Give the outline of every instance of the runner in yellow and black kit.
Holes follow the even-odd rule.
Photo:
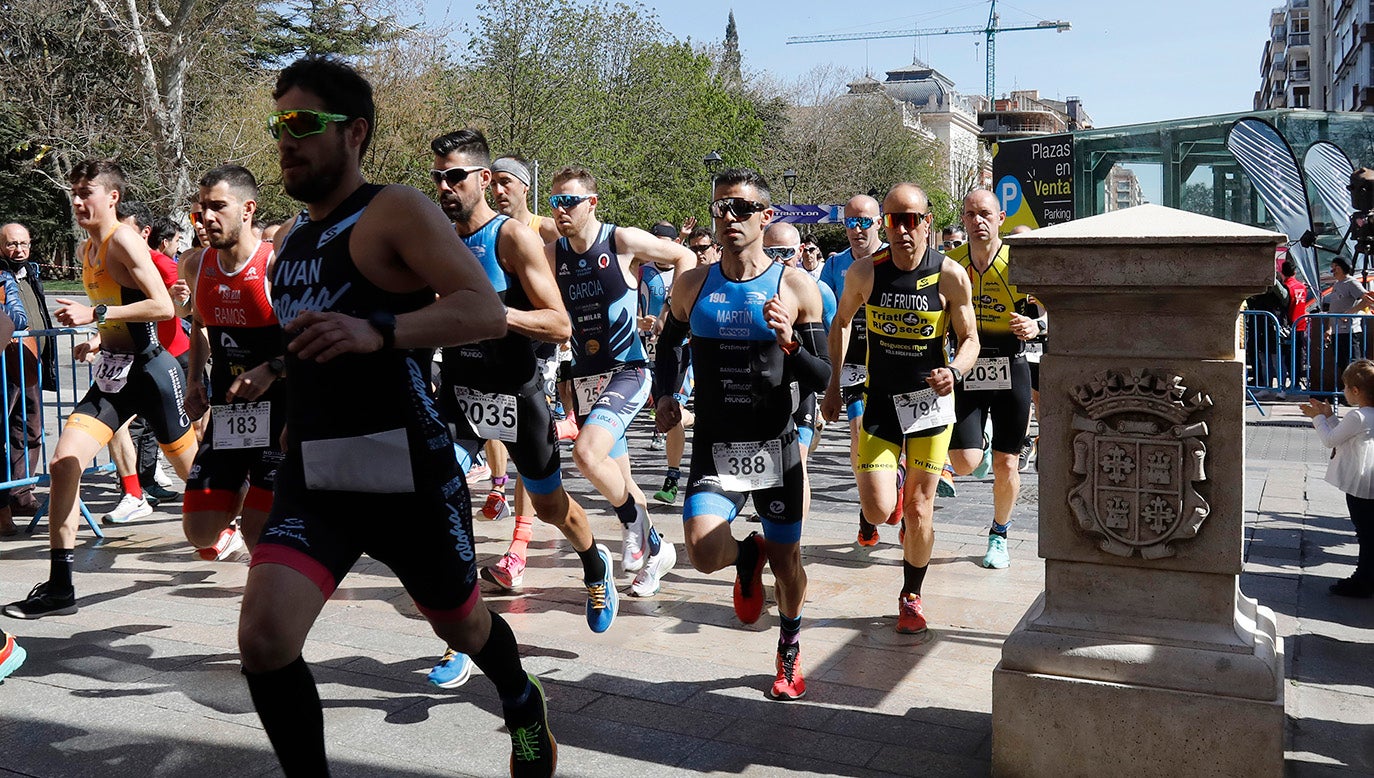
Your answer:
[[[865,407],[854,466],[862,510],[860,537],[876,537],[876,525],[885,522],[901,499],[904,525],[912,529],[902,534],[904,583],[899,598],[898,633],[921,633],[927,628],[920,594],[933,546],[933,506],[953,417],[952,392],[963,371],[971,368],[979,351],[968,279],[960,267],[929,248],[930,210],[926,194],[912,183],[895,186],[883,202],[883,222],[891,245],[873,257],[856,261],[849,271],[834,321],[849,321],[861,304],[866,306],[868,344]],[[831,355],[832,371],[826,402],[838,402],[845,343],[838,343],[841,353]],[[899,496],[894,477],[904,449],[909,472]],[[951,329],[959,342],[952,362],[947,365],[944,342]],[[832,328],[831,347],[838,346]]]
[[[182,403],[185,396],[185,378],[180,364],[163,350],[156,337],[155,322],[175,316],[171,298],[141,235],[117,220],[116,207],[126,186],[122,170],[114,162],[86,160],[74,167],[69,177],[75,221],[90,235],[78,250],[83,262],[83,281],[92,305],[62,299],[54,317],[64,326],[98,325],[99,338],[81,346],[77,359],[96,351],[95,383],[73,411],[61,433],[52,458],[49,532],[51,561],[49,581],[36,585],[26,599],[6,606],[3,613],[14,618],[36,618],[77,612],[72,578],[80,480],[85,468],[125,422],[136,414],[147,419],[165,453],[180,477],[185,478],[196,452],[196,441]]]
[[[968,244],[952,249],[948,255],[965,269],[971,283],[980,347],[979,359],[956,394],[956,423],[950,447],[950,462],[956,474],[969,475],[984,459],[984,428],[990,416],[992,425],[991,448],[994,479],[994,516],[983,566],[997,569],[1008,567],[1007,532],[1011,511],[1020,487],[1018,459],[1029,424],[1031,381],[1023,343],[1039,334],[1026,297],[1008,280],[1009,248],[1001,242],[998,231],[1005,217],[993,192],[976,189],[964,198],[961,219],[968,234]]]

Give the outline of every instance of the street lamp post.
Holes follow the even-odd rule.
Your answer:
[[[714,175],[723,165],[723,159],[718,151],[712,151],[703,158],[703,163],[709,174]]]
[[[796,181],[796,172],[791,168],[786,168],[783,173],[783,180],[788,196],[788,202],[789,206],[794,205],[793,193]]]

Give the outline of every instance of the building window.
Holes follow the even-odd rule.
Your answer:
[[[1310,87],[1295,87],[1293,90],[1292,103],[1292,107],[1297,108],[1306,108],[1310,107]]]

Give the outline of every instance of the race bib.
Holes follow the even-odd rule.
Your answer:
[[[1044,343],[1037,341],[1031,341],[1024,344],[1024,353],[1028,355],[1044,354]]]
[[[466,387],[454,386],[454,391],[457,405],[479,437],[485,440],[497,440],[510,443],[517,442],[517,409],[515,396],[502,394],[486,394]]]
[[[903,433],[910,434],[954,423],[956,418],[952,392],[942,396],[937,394],[933,388],[892,396],[898,422]]]
[[[129,353],[109,352],[101,350],[93,369],[95,382],[102,392],[113,394],[118,392],[126,385],[135,356]]]
[[[213,433],[214,437],[213,443],[215,450],[225,450],[259,448],[267,448],[270,443],[270,401],[252,403],[241,403],[214,406],[212,412]]]
[[[573,384],[576,403],[579,413],[584,414],[589,413],[592,407],[615,373],[608,372],[595,375],[574,378]]]
[[[739,492],[782,486],[782,441],[775,439],[761,442],[725,442],[712,444],[712,452],[721,488],[726,491]]]
[[[1004,390],[1011,388],[1010,367],[1010,358],[1006,357],[979,358],[974,366],[964,377],[963,388],[969,391]]]
[[[840,384],[841,387],[848,387],[862,384],[866,381],[867,375],[867,370],[865,365],[858,365],[845,363],[841,365]]]

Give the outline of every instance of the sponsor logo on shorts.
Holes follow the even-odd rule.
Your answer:
[[[599,351],[601,347],[599,341],[592,339],[585,342],[585,350],[588,355],[596,355]]]
[[[448,505],[450,528],[449,532],[455,539],[454,549],[459,553],[460,558],[467,562],[475,561],[475,554],[472,542],[465,526],[466,522],[457,506]]]
[[[294,517],[285,519],[278,524],[268,528],[265,533],[266,538],[280,538],[293,540],[308,548],[310,544],[305,536],[305,526],[303,520]]]
[[[770,502],[768,507],[769,513],[780,518],[784,515],[785,507],[783,501],[779,500],[774,500]]]

